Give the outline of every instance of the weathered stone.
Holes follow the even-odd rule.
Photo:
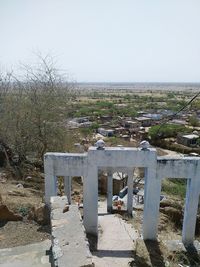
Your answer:
[[[19,221],[23,220],[23,217],[21,215],[17,214],[16,215],[13,211],[9,210],[7,206],[2,204],[0,206],[0,220],[3,221]]]
[[[49,209],[46,204],[42,204],[38,207],[33,207],[29,213],[28,218],[29,220],[33,220],[37,222],[38,224],[42,225],[46,225],[50,223],[50,220]]]
[[[63,213],[70,211],[69,210],[69,206],[67,204],[63,209]]]
[[[93,267],[94,265],[92,262],[92,256],[90,252],[83,225],[80,216],[77,205],[70,205],[68,212],[63,213],[63,210],[66,206],[67,198],[63,196],[61,197],[51,197],[51,215],[52,237],[52,249],[54,261],[54,266],[63,267],[67,266],[74,267]]]

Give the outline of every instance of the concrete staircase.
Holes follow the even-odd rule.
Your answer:
[[[51,256],[51,250],[50,252],[51,245],[51,241],[49,240],[45,240],[45,241],[38,243],[10,248],[1,249],[0,252],[0,267],[51,267],[51,262],[50,264]]]

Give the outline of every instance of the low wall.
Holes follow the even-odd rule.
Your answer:
[[[92,262],[92,256],[89,249],[89,245],[86,236],[85,232],[77,205],[68,205],[67,196],[60,197],[56,196],[57,197],[51,197],[51,218],[52,240],[53,264],[54,267],[94,267],[94,264]]]

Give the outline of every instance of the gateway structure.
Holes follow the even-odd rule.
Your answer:
[[[44,162],[45,170],[45,200],[49,205],[51,196],[57,196],[57,176],[64,176],[65,186],[65,190],[69,203],[71,202],[71,178],[74,176],[83,176],[83,222],[87,234],[98,235],[98,171],[101,170],[108,172],[107,200],[108,210],[112,210],[112,174],[117,171],[128,173],[128,185],[127,208],[128,213],[132,215],[133,195],[133,175],[135,167],[143,167],[145,171],[144,206],[143,223],[143,239],[154,240],[157,238],[157,229],[159,213],[161,186],[161,182],[163,178],[187,178],[187,187],[184,216],[182,235],[182,239],[185,244],[189,244],[193,242],[195,231],[196,220],[200,190],[200,157],[158,157],[155,148],[149,148],[145,149],[137,148],[113,147],[107,147],[104,149],[98,149],[92,146],[87,153],[80,154],[66,153],[46,153]]]

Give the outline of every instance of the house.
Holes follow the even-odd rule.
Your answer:
[[[116,135],[125,134],[127,133],[127,129],[124,127],[116,127],[115,130],[114,130]]]
[[[181,144],[185,146],[192,147],[196,147],[198,145],[199,135],[195,134],[189,134],[187,135],[179,135],[177,138],[177,143]]]
[[[178,119],[174,119],[172,120],[168,123],[173,124],[184,125],[182,126],[189,124],[184,120]]]
[[[127,185],[127,174],[120,172],[117,172],[113,173],[113,195],[118,195],[121,190]],[[99,192],[102,194],[106,194],[107,192],[107,173],[100,173],[99,178]]]
[[[127,129],[133,130],[134,129],[139,129],[139,128],[141,125],[141,123],[137,121],[128,120],[124,120],[123,122],[122,120],[122,125]]]
[[[151,113],[147,113],[149,114],[144,114],[143,117],[146,117],[151,119],[157,121],[161,120],[163,116],[161,115],[163,114]]]
[[[106,137],[110,137],[114,136],[114,130],[110,129],[100,128],[98,128],[98,133]]]
[[[120,172],[117,172],[113,173],[113,195],[118,195],[121,190],[127,185],[127,178],[128,178],[127,174]]]
[[[152,119],[150,118],[145,117],[143,116],[144,117],[140,117],[134,118],[139,122],[140,122],[142,127],[150,127],[153,123]]]
[[[68,122],[70,123],[68,123],[71,128],[79,128],[90,127],[92,124],[91,120],[90,122],[89,119],[86,117],[78,117],[80,118],[75,118],[70,121]]]

